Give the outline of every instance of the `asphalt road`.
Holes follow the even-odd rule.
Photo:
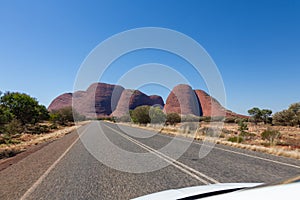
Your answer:
[[[94,122],[79,128],[79,130],[53,142],[0,172],[0,199],[128,199],[151,193],[169,189],[223,182],[270,182],[300,174],[300,160],[286,158],[219,145],[215,145],[205,158],[199,158],[199,149],[207,150],[207,146],[198,141],[191,142],[184,138],[174,138],[168,135],[159,134],[141,129],[101,122]]]

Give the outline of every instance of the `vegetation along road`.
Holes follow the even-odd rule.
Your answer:
[[[160,134],[141,129],[97,121],[78,128],[78,132],[82,140],[80,140],[76,131],[53,142],[0,172],[0,199],[119,199],[128,199],[167,189],[177,188],[222,182],[269,182],[296,175],[300,173],[300,160],[286,158],[220,145],[216,145],[206,157],[199,159],[199,152],[202,142],[194,141],[177,161],[172,158],[180,146],[187,142],[185,138],[175,139],[171,136]],[[150,153],[153,157],[153,162],[163,164],[170,164],[162,169],[145,173],[130,173],[130,165],[122,171],[109,167],[93,157],[85,147],[83,141],[89,141],[95,147],[102,138],[107,138],[120,149],[136,153]],[[106,163],[114,164],[121,157],[112,148],[98,148]],[[165,151],[158,150],[170,143],[170,141],[175,142],[174,146]],[[136,163],[136,165],[147,167],[145,162]],[[98,125],[102,127],[103,133],[99,132]],[[142,134],[144,137],[135,137]]]

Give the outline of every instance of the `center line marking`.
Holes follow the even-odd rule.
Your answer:
[[[205,184],[212,184],[209,182],[215,183],[219,183],[218,181],[196,170],[174,159],[152,148],[130,137],[121,132],[116,130],[105,124],[102,124],[113,131],[117,133],[121,136],[132,142],[146,150],[155,155],[161,158],[172,165],[173,166],[179,169],[185,173],[200,181]]]
[[[295,168],[300,169],[300,166],[283,162],[270,159],[257,156],[248,154],[246,153],[239,152],[227,149],[222,148],[220,147],[216,147],[216,145],[212,148],[228,152],[241,155],[258,159],[270,162]],[[163,137],[164,137],[178,140],[186,142],[191,142],[184,139],[185,138],[172,137],[168,135],[161,133],[158,134]],[[209,145],[201,144],[197,141],[193,141],[193,143],[201,146],[202,145],[207,146]],[[143,130],[145,130],[141,128],[135,127],[136,128]],[[128,126],[126,127],[130,127],[132,128],[134,127]],[[125,126],[127,125],[122,125]],[[147,130],[150,131],[152,130]],[[275,155],[270,155],[273,156]],[[267,153],[266,155],[268,155]]]

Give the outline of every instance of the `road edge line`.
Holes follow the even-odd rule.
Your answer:
[[[48,175],[56,166],[70,150],[78,141],[79,140],[81,135],[85,133],[86,129],[80,134],[78,134],[78,136],[74,142],[70,145],[58,159],[53,163],[52,164],[38,179],[22,196],[20,199],[20,200],[24,200],[28,198],[42,182]]]

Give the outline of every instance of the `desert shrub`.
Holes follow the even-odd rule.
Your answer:
[[[236,118],[235,121],[236,124],[238,124],[242,121],[243,122],[247,122],[249,120],[245,118]]]
[[[105,116],[103,117],[98,117],[97,120],[103,121],[104,120],[114,122],[116,122],[116,117],[110,116]]]
[[[53,130],[58,128],[57,124],[54,123],[50,125],[49,128]]]
[[[27,132],[33,134],[39,134],[46,133],[50,132],[50,127],[46,126],[48,125],[43,125],[38,124],[34,125],[27,127]]]
[[[236,123],[235,120],[237,119],[234,117],[226,117],[224,121],[224,123]]]
[[[151,123],[156,124],[160,124],[165,123],[166,119],[166,115],[164,113],[161,109],[160,107],[151,107],[149,111],[149,115],[151,120]]]
[[[225,120],[225,116],[215,116],[211,117],[211,120],[209,121],[216,122],[221,122]]]
[[[126,115],[116,118],[116,121],[119,122],[131,122],[131,118],[130,115]]]
[[[188,132],[197,130],[199,127],[199,123],[197,122],[185,122],[180,126],[180,130],[181,129]]]
[[[294,113],[290,110],[283,110],[283,111],[275,113],[273,116],[273,123],[276,125],[288,126],[292,126],[293,124],[292,122],[294,118]]]
[[[20,150],[12,149],[6,149],[2,151],[0,151],[0,159],[5,158],[7,158],[12,157],[21,152]]]
[[[275,145],[276,143],[276,141],[280,136],[281,135],[279,131],[270,129],[266,129],[268,130],[263,131],[261,134],[262,139],[264,140],[268,140],[269,144],[271,145]]]
[[[222,133],[227,135],[231,134],[235,134],[236,132],[229,130],[225,128],[223,128],[222,131]]]
[[[254,133],[251,133],[246,130],[248,130],[248,126],[247,123],[244,122],[244,120],[240,120],[238,124],[238,126],[239,136],[243,138],[243,140],[248,140],[252,139],[255,135]]]
[[[20,137],[18,136],[24,131],[24,127],[23,127],[21,122],[19,120],[15,119],[12,120],[12,121],[4,125],[3,132],[0,136],[0,144],[6,143],[4,144],[9,144],[20,143],[16,140],[12,138]]]
[[[71,122],[74,122],[73,111],[72,112],[72,107],[67,107],[56,110],[51,111],[50,116],[50,120],[55,123],[57,123],[61,125],[66,125]]]
[[[202,122],[200,121],[207,122],[211,122],[212,120],[213,119],[209,116],[203,116],[201,117],[200,117],[199,121]]]
[[[300,102],[298,103],[291,104],[287,110],[285,110],[275,113],[272,118],[274,120],[272,121],[275,125],[292,126],[296,126],[300,127]]]
[[[240,133],[242,135],[246,133],[246,130],[248,130],[248,126],[245,122],[241,120],[240,122],[239,120],[238,126],[238,130]]]
[[[239,143],[243,142],[244,139],[242,137],[238,136],[236,136],[228,138],[228,141],[232,142]]]
[[[172,125],[174,125],[181,122],[181,118],[179,114],[175,113],[168,113],[166,116],[166,123]]]
[[[18,134],[20,134],[24,131],[24,127],[20,121],[16,119],[13,119],[12,121],[5,125],[5,134],[7,134],[11,136]]]
[[[86,120],[86,116],[81,114],[75,110],[73,109],[72,108],[73,114],[73,119],[78,122],[79,121],[85,121]]]
[[[195,115],[189,114],[190,115],[186,115],[182,116],[181,121],[182,122],[199,122],[200,121],[200,117]]]
[[[150,123],[151,121],[149,114],[150,106],[141,106],[137,107],[133,110],[130,111],[130,114],[131,118],[134,123],[145,124]]]
[[[202,131],[204,135],[211,137],[217,137],[219,136],[219,132],[218,129],[209,127],[205,127],[200,130]]]

